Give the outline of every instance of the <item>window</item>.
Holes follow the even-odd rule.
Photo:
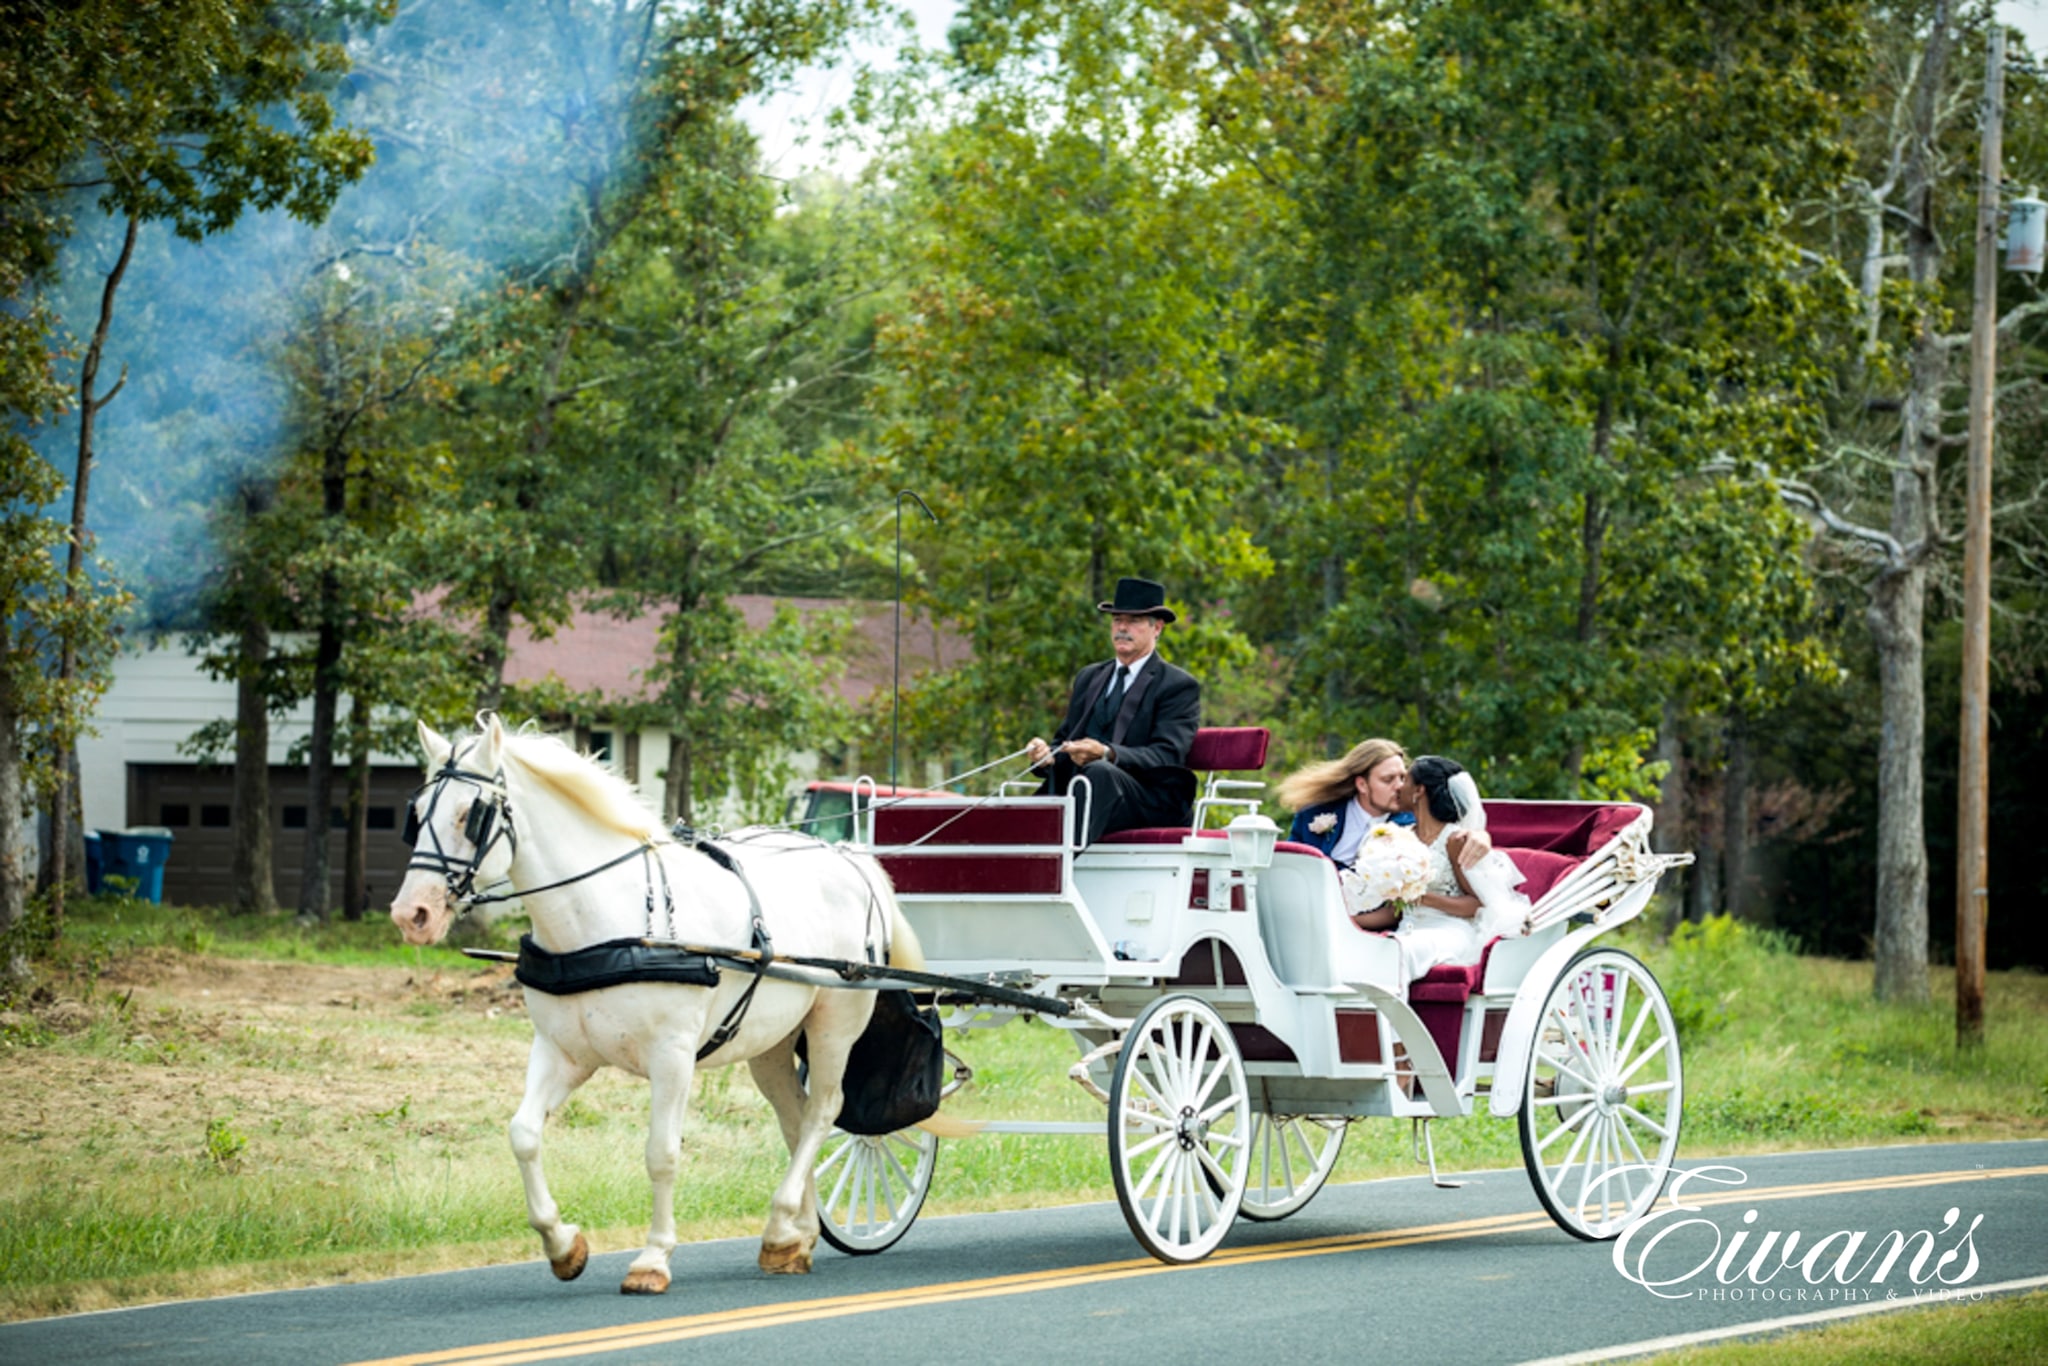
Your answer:
[[[613,761],[613,732],[606,730],[591,730],[589,734],[589,742],[588,747],[592,756],[600,763],[610,767]]]
[[[200,815],[200,825],[204,828],[226,828],[230,826],[230,807],[225,804],[202,804]]]
[[[162,803],[160,807],[158,824],[167,827],[184,827],[190,825],[190,809],[187,803]]]
[[[307,808],[302,805],[285,805],[282,811],[282,825],[285,829],[302,830],[307,826]]]
[[[366,812],[366,824],[368,830],[387,831],[396,829],[395,808],[388,806],[373,806]]]
[[[347,816],[344,808],[337,806],[330,808],[330,816],[329,827],[333,830],[345,830],[347,826]]]

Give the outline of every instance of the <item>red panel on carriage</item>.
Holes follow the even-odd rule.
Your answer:
[[[1254,771],[1264,769],[1271,731],[1264,727],[1212,727],[1199,729],[1191,745],[1186,768],[1205,771]]]
[[[1627,804],[1593,805],[1581,803],[1526,801],[1494,801],[1485,803],[1488,832],[1497,846],[1552,852],[1580,859],[1600,849],[1642,814],[1642,808]]]
[[[1058,854],[933,854],[921,853],[876,855],[898,894],[1019,894],[1052,895],[1062,892],[1062,857]]]
[[[1519,889],[1533,903],[1539,900],[1569,872],[1583,862],[1583,858],[1545,850],[1499,846],[1500,851],[1509,857],[1525,878]]]
[[[1340,1063],[1379,1063],[1381,1059],[1380,1039],[1376,1011],[1340,1008],[1334,1012]]]
[[[1064,835],[1064,807],[1056,804],[987,806],[964,803],[941,805],[906,804],[875,807],[875,844],[879,846],[901,845],[921,841],[924,847],[943,845],[995,845],[1060,846]]]

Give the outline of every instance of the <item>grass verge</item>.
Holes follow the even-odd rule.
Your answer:
[[[2048,1340],[2048,1292],[2034,1292],[2019,1296],[1878,1314],[1811,1329],[1794,1330],[1764,1338],[1681,1350],[1642,1359],[1645,1366],[1833,1366],[1850,1361],[1865,1366],[1935,1366],[1964,1361],[1974,1366],[2038,1366]]]

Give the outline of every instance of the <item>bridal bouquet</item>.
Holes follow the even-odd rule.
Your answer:
[[[1370,826],[1352,869],[1340,875],[1347,913],[1369,911],[1389,902],[1400,903],[1402,910],[1426,892],[1430,868],[1429,851],[1409,828],[1383,823]]]

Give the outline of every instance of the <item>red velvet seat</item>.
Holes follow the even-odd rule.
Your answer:
[[[1190,747],[1187,767],[1192,770],[1244,772],[1264,769],[1271,731],[1264,727],[1208,727],[1199,729]]]

